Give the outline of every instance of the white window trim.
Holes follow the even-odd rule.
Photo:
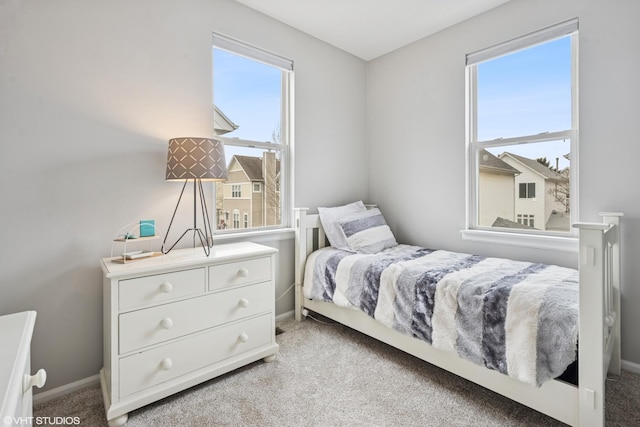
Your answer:
[[[279,241],[289,240],[294,237],[295,229],[293,228],[262,228],[249,231],[244,230],[239,232],[233,233],[219,234],[214,236],[214,240],[216,243],[228,243],[244,241],[249,239],[254,242],[259,243],[265,243]]]
[[[540,249],[545,250],[553,250],[563,252],[578,253],[578,239],[575,237],[570,237],[546,235],[530,234],[497,231],[493,230],[474,229],[461,230],[462,239],[466,241],[523,247]]]
[[[238,199],[242,197],[242,185],[240,184],[230,184],[231,186],[231,198]]]
[[[578,31],[578,19],[575,18],[511,40],[506,42],[471,53],[466,55],[466,61],[467,65],[472,65],[492,59],[540,44],[558,38],[574,33]]]
[[[520,182],[518,186],[518,198],[521,199],[534,199],[536,198],[535,193],[536,195],[536,183],[534,182]],[[523,198],[521,195],[521,187],[523,187],[524,185],[524,192],[525,196]],[[533,188],[533,194],[531,197],[529,189],[532,184]]]
[[[220,33],[214,32],[213,35],[213,45],[217,48],[221,49],[233,54],[242,56],[246,58],[279,68],[285,71],[293,72],[293,62],[290,60],[276,54],[267,51],[261,48],[231,38]]]
[[[293,61],[255,46],[234,39],[213,31],[213,38],[212,49],[216,48],[279,68],[283,71],[281,84],[282,90],[282,104],[280,136],[284,143],[280,144],[269,143],[217,136],[215,137],[226,143],[254,148],[278,149],[281,154],[281,159],[286,168],[281,168],[280,175],[280,187],[288,189],[287,197],[281,199],[280,209],[281,226],[258,227],[248,230],[213,230],[214,241],[227,241],[244,240],[248,238],[266,241],[287,239],[291,237],[292,227],[294,185],[293,181],[294,171],[294,134],[295,113],[294,102],[295,98],[294,89],[294,73]],[[213,192],[213,200],[215,200],[215,186]]]
[[[577,18],[513,40],[467,55],[465,79],[466,87],[465,94],[466,148],[465,165],[467,177],[465,194],[466,198],[466,228],[461,233],[463,240],[487,243],[578,253],[577,229],[572,228],[566,233],[538,233],[534,234],[520,231],[504,231],[477,226],[478,187],[476,166],[477,162],[476,153],[486,147],[506,146],[521,143],[543,142],[564,139],[571,139],[570,180],[570,206],[572,218],[577,222],[579,217],[578,208],[578,110],[578,22]],[[571,35],[572,73],[572,86],[571,90],[572,106],[572,129],[567,131],[542,133],[542,134],[511,138],[501,138],[489,141],[476,141],[477,129],[477,110],[470,105],[476,105],[476,95],[477,67],[470,66],[567,35]]]
[[[234,209],[234,210],[232,214],[232,219],[233,229],[241,229],[240,224],[241,223],[240,218],[240,212],[238,209]],[[237,228],[236,226],[237,224]]]

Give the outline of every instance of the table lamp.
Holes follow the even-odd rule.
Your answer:
[[[202,184],[203,181],[226,181],[228,174],[223,143],[219,140],[206,138],[181,137],[169,139],[166,175],[166,181],[185,181],[162,245],[162,251],[165,255],[170,252],[182,238],[190,232],[193,232],[193,246],[196,246],[196,236],[198,237],[206,255],[209,256],[213,242],[213,238],[211,226]],[[166,249],[166,242],[183,194],[189,181],[193,181],[193,227],[185,230],[172,246]],[[197,226],[197,202],[199,198],[204,230]]]

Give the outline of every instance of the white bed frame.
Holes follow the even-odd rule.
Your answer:
[[[539,388],[520,382],[500,373],[472,363],[451,353],[436,349],[427,343],[400,333],[379,323],[365,313],[354,309],[342,308],[331,303],[306,299],[302,289],[306,259],[311,252],[326,245],[326,239],[318,214],[307,214],[308,208],[296,208],[295,213],[295,315],[297,320],[302,320],[310,310],[334,320],[453,373],[572,426],[604,426],[605,381],[608,372],[615,375],[620,375],[620,267],[619,226],[621,213],[601,213],[603,223],[579,223],[574,225],[579,231],[579,279],[580,283],[579,348],[579,387],[557,380],[549,381]]]

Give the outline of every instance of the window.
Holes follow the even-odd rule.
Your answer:
[[[576,167],[578,142],[577,93],[577,67],[578,21],[572,20],[514,40],[467,55],[467,115],[468,197],[467,206],[468,230],[493,231],[520,234],[538,234],[563,237],[572,235],[571,224],[577,220],[577,201],[568,195],[577,193],[577,178]]]
[[[238,210],[234,210],[233,215],[233,229],[239,229],[240,227],[240,214]]]
[[[240,198],[241,196],[241,185],[239,184],[232,184],[232,193],[231,197],[234,198]]]
[[[534,217],[534,215],[524,214],[518,214],[517,217],[517,222],[520,224],[534,228],[535,228]]]
[[[520,183],[519,186],[519,198],[535,198],[535,183]]]
[[[266,51],[219,34],[213,33],[213,99],[214,133],[224,142],[229,174],[228,181],[216,185],[215,193],[217,222],[217,232],[240,229],[240,212],[243,212],[243,231],[256,229],[288,227],[290,222],[291,190],[290,137],[293,66],[291,61]],[[221,222],[223,212],[233,212],[232,225],[228,228],[228,218]]]

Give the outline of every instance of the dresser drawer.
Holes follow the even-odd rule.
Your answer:
[[[209,267],[209,289],[213,290],[231,286],[271,280],[271,257],[264,257],[217,265]]]
[[[24,417],[28,417],[32,416],[33,408],[33,391],[32,387],[28,387],[26,391],[21,386],[20,392],[21,394],[18,403],[17,409],[16,409],[18,416]],[[25,365],[22,370],[22,378],[31,377],[31,357],[30,352]]]
[[[119,360],[120,399],[144,389],[167,381],[239,354],[271,343],[273,332],[272,313],[240,322],[234,323],[180,340],[172,342],[164,346],[123,358]]]
[[[15,426],[27,424],[28,418],[32,416],[32,386],[42,387],[46,380],[46,373],[42,372],[32,377],[31,372],[31,357],[30,346],[37,312],[31,311],[0,316],[0,420],[2,426]],[[25,388],[25,377],[30,380]]]
[[[0,414],[6,424],[1,424],[6,427],[17,426],[23,424],[26,417],[32,416],[32,390],[30,387],[25,391],[23,388],[22,379],[30,375],[30,354],[23,365],[13,366],[16,378],[20,381],[12,381],[13,387],[6,390],[7,395],[4,403],[13,407],[2,407],[2,402],[0,399]],[[2,393],[0,390],[0,397],[2,397]]]
[[[119,290],[119,309],[124,310],[147,305],[169,301],[178,298],[205,292],[205,267],[194,269],[122,280],[118,282]]]
[[[273,311],[274,301],[273,289],[270,283],[260,283],[202,296],[173,303],[161,305],[119,315],[119,353],[122,354],[154,344],[213,327],[232,321],[264,312]]]

